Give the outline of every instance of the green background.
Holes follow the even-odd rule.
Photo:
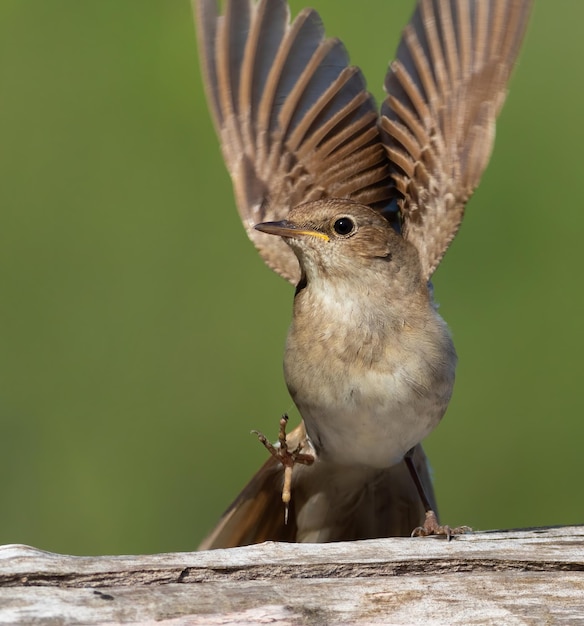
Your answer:
[[[281,371],[283,344],[291,313],[292,288],[264,266],[243,232],[202,92],[191,9],[188,0],[0,0],[0,543],[27,543],[47,550],[78,554],[142,553],[193,549],[264,458],[266,453],[248,432],[257,427],[275,438],[279,414],[292,409]],[[493,159],[471,204],[463,226],[435,278],[436,297],[453,332],[460,359],[455,394],[445,420],[427,440],[444,520],[489,529],[584,522],[580,484],[583,473],[582,373],[584,300],[581,278],[584,230],[582,152],[584,142],[583,3],[559,0],[538,4],[500,123]],[[401,0],[370,0],[361,3],[315,0],[330,34],[342,38],[379,100],[384,72],[414,3]],[[294,14],[304,5],[294,1]]]

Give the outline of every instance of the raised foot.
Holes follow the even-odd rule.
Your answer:
[[[436,515],[433,510],[426,511],[424,525],[414,529],[411,534],[412,537],[426,537],[432,535],[445,536],[449,542],[453,536],[473,531],[471,527],[465,526],[461,526],[453,528],[447,525],[440,525]]]
[[[285,413],[280,420],[279,425],[279,429],[278,444],[274,445],[259,431],[254,430],[250,431],[257,436],[260,441],[266,448],[284,467],[284,479],[282,493],[282,500],[285,505],[285,523],[287,523],[288,517],[288,508],[291,497],[292,470],[295,464],[310,465],[314,462],[315,458],[312,454],[302,453],[303,445],[303,441],[300,442],[294,450],[290,451],[288,447],[286,431],[288,421],[288,417]]]

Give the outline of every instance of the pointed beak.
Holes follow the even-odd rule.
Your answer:
[[[300,226],[286,220],[274,222],[267,222],[259,223],[253,227],[257,230],[269,234],[275,235],[288,238],[295,238],[301,236],[310,236],[320,238],[326,241],[330,240],[326,234]]]

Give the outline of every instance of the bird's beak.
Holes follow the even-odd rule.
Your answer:
[[[288,238],[294,238],[300,236],[311,236],[319,238],[329,242],[330,238],[326,234],[300,226],[286,220],[281,221],[273,222],[267,222],[259,223],[253,227],[257,230],[269,234],[275,235]]]

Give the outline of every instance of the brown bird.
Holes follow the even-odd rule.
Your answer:
[[[340,41],[326,38],[317,12],[305,8],[292,23],[285,0],[228,0],[221,16],[215,0],[194,0],[205,87],[226,163],[232,178],[238,208],[248,234],[269,266],[296,285],[293,316],[284,357],[285,379],[304,422],[286,437],[282,421],[280,443],[200,546],[206,548],[228,547],[272,540],[323,542],[410,534],[451,533],[437,522],[429,469],[420,442],[441,421],[453,390],[456,356],[448,328],[436,310],[429,281],[460,225],[466,204],[477,185],[492,152],[496,117],[502,106],[529,16],[532,0],[419,0],[384,81],[387,94],[379,115],[359,69],[351,65]],[[285,522],[282,498],[289,499],[289,515]]]

